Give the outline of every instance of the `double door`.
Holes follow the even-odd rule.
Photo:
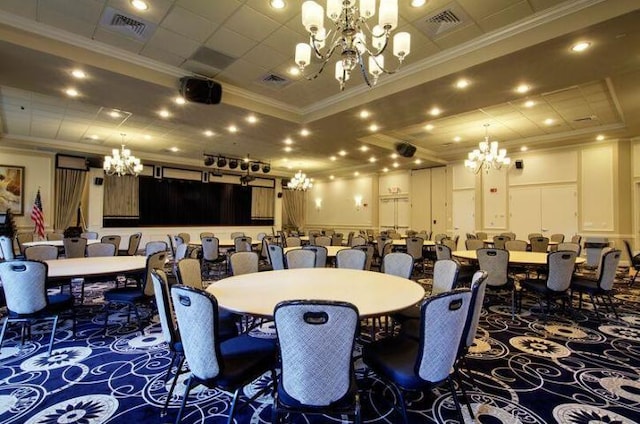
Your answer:
[[[408,196],[400,196],[396,197],[381,197],[379,205],[379,226],[381,231],[393,229],[402,234],[406,233],[409,228],[411,211],[410,204]]]
[[[556,233],[564,234],[567,239],[578,232],[577,196],[577,189],[573,184],[568,186],[511,188],[509,196],[509,229],[515,233],[519,239],[525,239],[529,233],[541,233],[547,237]]]

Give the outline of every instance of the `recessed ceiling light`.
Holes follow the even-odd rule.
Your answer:
[[[395,162],[391,165],[395,168],[398,168],[399,166],[400,165],[396,162]]]
[[[290,152],[292,151],[292,147],[288,146],[287,145],[284,149],[285,152]]]
[[[300,131],[300,135],[304,137],[308,136],[310,135],[310,131],[308,129],[304,128],[303,127]]]
[[[389,156],[393,159],[397,159],[398,158],[398,154],[397,153],[393,153]]]
[[[203,134],[208,137],[210,137],[214,135],[215,133],[213,131],[209,130],[205,130]]]
[[[118,118],[122,116],[122,114],[117,110],[113,110],[109,112],[109,116],[113,118]]]
[[[98,135],[92,134],[94,135],[90,135],[89,138],[93,140],[97,140],[99,139]]]
[[[433,107],[429,112],[429,114],[433,116],[437,116],[441,114],[441,110],[437,107]]]
[[[247,122],[253,124],[257,123],[258,120],[256,116],[254,115],[250,115],[246,117]]]
[[[369,149],[369,147],[365,145],[362,146],[358,149],[363,152],[367,152]]]
[[[530,108],[534,106],[536,104],[535,101],[531,100],[527,100],[524,104],[524,107]]]
[[[66,94],[71,97],[75,97],[79,95],[78,91],[76,89],[72,88],[69,88],[65,90],[65,92]]]
[[[342,150],[337,153],[341,156],[346,156],[347,152],[344,150]]]
[[[520,149],[521,152],[526,152],[528,150],[527,146],[522,146]]]
[[[270,3],[271,7],[275,9],[283,9],[286,5],[285,1],[283,0],[271,0]]]
[[[174,99],[174,102],[179,105],[182,105],[186,104],[186,100],[181,96],[179,96]]]
[[[330,175],[329,178],[331,180],[333,180],[335,178],[334,175]]]
[[[456,88],[461,89],[463,89],[469,86],[470,82],[468,80],[464,79],[460,79],[455,83]]]
[[[413,162],[418,165],[422,163],[422,160],[421,159],[417,159]]]
[[[521,84],[516,87],[515,91],[521,94],[523,94],[529,91],[530,90],[530,86],[526,84]]]
[[[331,156],[330,159],[332,161],[336,161],[337,159],[337,157],[335,156]]]
[[[366,110],[362,110],[361,112],[360,110],[359,116],[360,118],[365,119],[369,117],[370,116],[370,112]]]
[[[415,8],[423,6],[426,4],[426,0],[411,0],[411,6]]]
[[[236,133],[238,130],[238,129],[235,125],[231,125],[227,127],[228,131],[232,133]]]
[[[162,110],[158,112],[161,117],[164,118],[168,118],[170,115],[169,111],[167,110]]]
[[[369,158],[369,162],[371,163],[375,163],[377,161],[376,157],[373,157],[373,156]]]
[[[74,69],[71,73],[72,76],[78,79],[82,79],[86,78],[86,75],[84,71],[79,69]]]
[[[146,134],[142,137],[146,140],[151,140],[152,137],[148,134]]]
[[[386,167],[381,170],[386,173],[387,172],[390,170]]]
[[[430,124],[426,124],[424,128],[426,131],[430,131],[434,129],[434,125]]]
[[[284,140],[284,144],[289,145],[293,144],[293,140],[291,138],[287,138]]]
[[[596,139],[597,141],[601,141],[605,139],[605,136],[601,134],[597,136]]]
[[[354,173],[354,177],[355,175],[356,177],[359,176],[359,172],[357,171],[355,171]]]
[[[292,76],[296,76],[300,75],[301,72],[299,68],[294,66],[293,66],[288,69],[288,73]]]
[[[378,130],[378,125],[374,124],[372,124],[369,126],[369,130],[372,132],[374,132]]]
[[[544,120],[544,124],[549,125],[553,124],[554,122],[554,120],[550,118],[548,118]]]
[[[172,152],[174,152],[174,153],[179,151],[179,149],[178,148],[174,146],[175,147],[171,147],[169,150]]]
[[[591,43],[586,41],[582,41],[575,44],[571,47],[571,50],[574,52],[582,52],[588,49],[591,45]]]
[[[455,136],[453,139],[454,142],[459,142],[461,141],[461,137],[459,136]]]
[[[134,8],[138,10],[143,11],[147,10],[149,6],[148,5],[145,1],[141,0],[131,0],[131,4]]]

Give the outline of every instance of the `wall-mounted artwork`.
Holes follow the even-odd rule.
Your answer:
[[[0,165],[0,213],[5,213],[9,208],[14,215],[24,215],[24,176],[25,168],[20,166]]]

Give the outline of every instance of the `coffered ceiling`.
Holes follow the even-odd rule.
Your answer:
[[[434,166],[460,160],[485,137],[485,130],[514,156],[523,146],[532,149],[595,141],[598,134],[608,139],[637,137],[640,133],[640,6],[636,0],[453,0],[431,0],[419,8],[411,8],[409,0],[399,0],[399,30],[411,33],[411,53],[398,73],[382,77],[376,87],[368,88],[356,73],[341,93],[330,68],[312,81],[289,75],[296,43],[307,40],[300,16],[300,1],[287,0],[284,10],[271,9],[268,0],[149,0],[149,9],[142,13],[132,8],[128,0],[3,0],[0,4],[0,145],[100,156],[124,141],[136,154],[149,162],[161,162],[203,167],[203,153],[243,156],[271,162],[274,175],[287,175],[299,168],[316,177],[371,173],[393,168],[403,169]],[[222,104],[174,104],[181,76],[203,75],[223,84]],[[390,158],[398,142],[408,142],[419,148],[414,159]],[[139,34],[112,23],[114,13],[137,19]],[[444,11],[452,12],[460,22],[446,25],[429,23],[432,17]],[[571,52],[570,47],[579,40],[592,43],[583,53]],[[82,68],[88,77],[81,81],[72,79],[70,71]],[[64,91],[72,86],[80,93],[70,99]],[[527,94],[514,91],[522,83],[531,87]],[[470,84],[464,89],[455,86],[462,77]],[[167,119],[158,114],[161,109],[170,113]],[[434,107],[440,110],[439,116],[430,114]],[[246,121],[251,114],[256,123]]]

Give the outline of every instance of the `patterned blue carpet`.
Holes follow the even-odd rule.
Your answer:
[[[568,316],[552,316],[545,325],[530,309],[533,304],[525,299],[523,312],[512,320],[507,297],[493,298],[482,314],[478,338],[468,360],[476,387],[465,372],[464,381],[477,417],[475,423],[576,423],[638,423],[640,418],[640,284],[631,290],[622,282],[617,285],[620,320],[609,314],[599,325],[589,308]],[[168,416],[160,417],[160,411],[169,389],[162,379],[171,355],[162,340],[157,317],[140,333],[133,322],[127,325],[125,313],[112,314],[108,337],[102,335],[102,315],[97,315],[103,289],[112,284],[92,284],[88,289],[88,306],[80,317],[76,341],[71,338],[71,323],[68,319],[60,325],[52,356],[46,354],[50,323],[33,325],[31,339],[20,348],[17,327],[10,331],[0,353],[0,423],[57,424],[136,423],[156,423],[173,422],[181,399],[185,374],[181,378],[171,402]],[[365,367],[359,360],[356,365],[358,371],[364,420],[368,423],[399,423],[402,419],[392,406],[393,393],[372,374],[364,379]],[[199,387],[191,391],[183,423],[225,423],[231,397],[229,393]],[[445,390],[425,394],[409,393],[409,418],[412,423],[455,423],[452,398]],[[258,424],[270,422],[272,397],[266,395],[239,411],[236,423]],[[291,423],[328,423],[345,421],[343,417],[311,416],[291,416]],[[244,390],[249,396],[269,383],[269,374],[265,375]],[[273,328],[265,326],[258,336],[273,337]],[[464,408],[466,422],[472,422]]]

